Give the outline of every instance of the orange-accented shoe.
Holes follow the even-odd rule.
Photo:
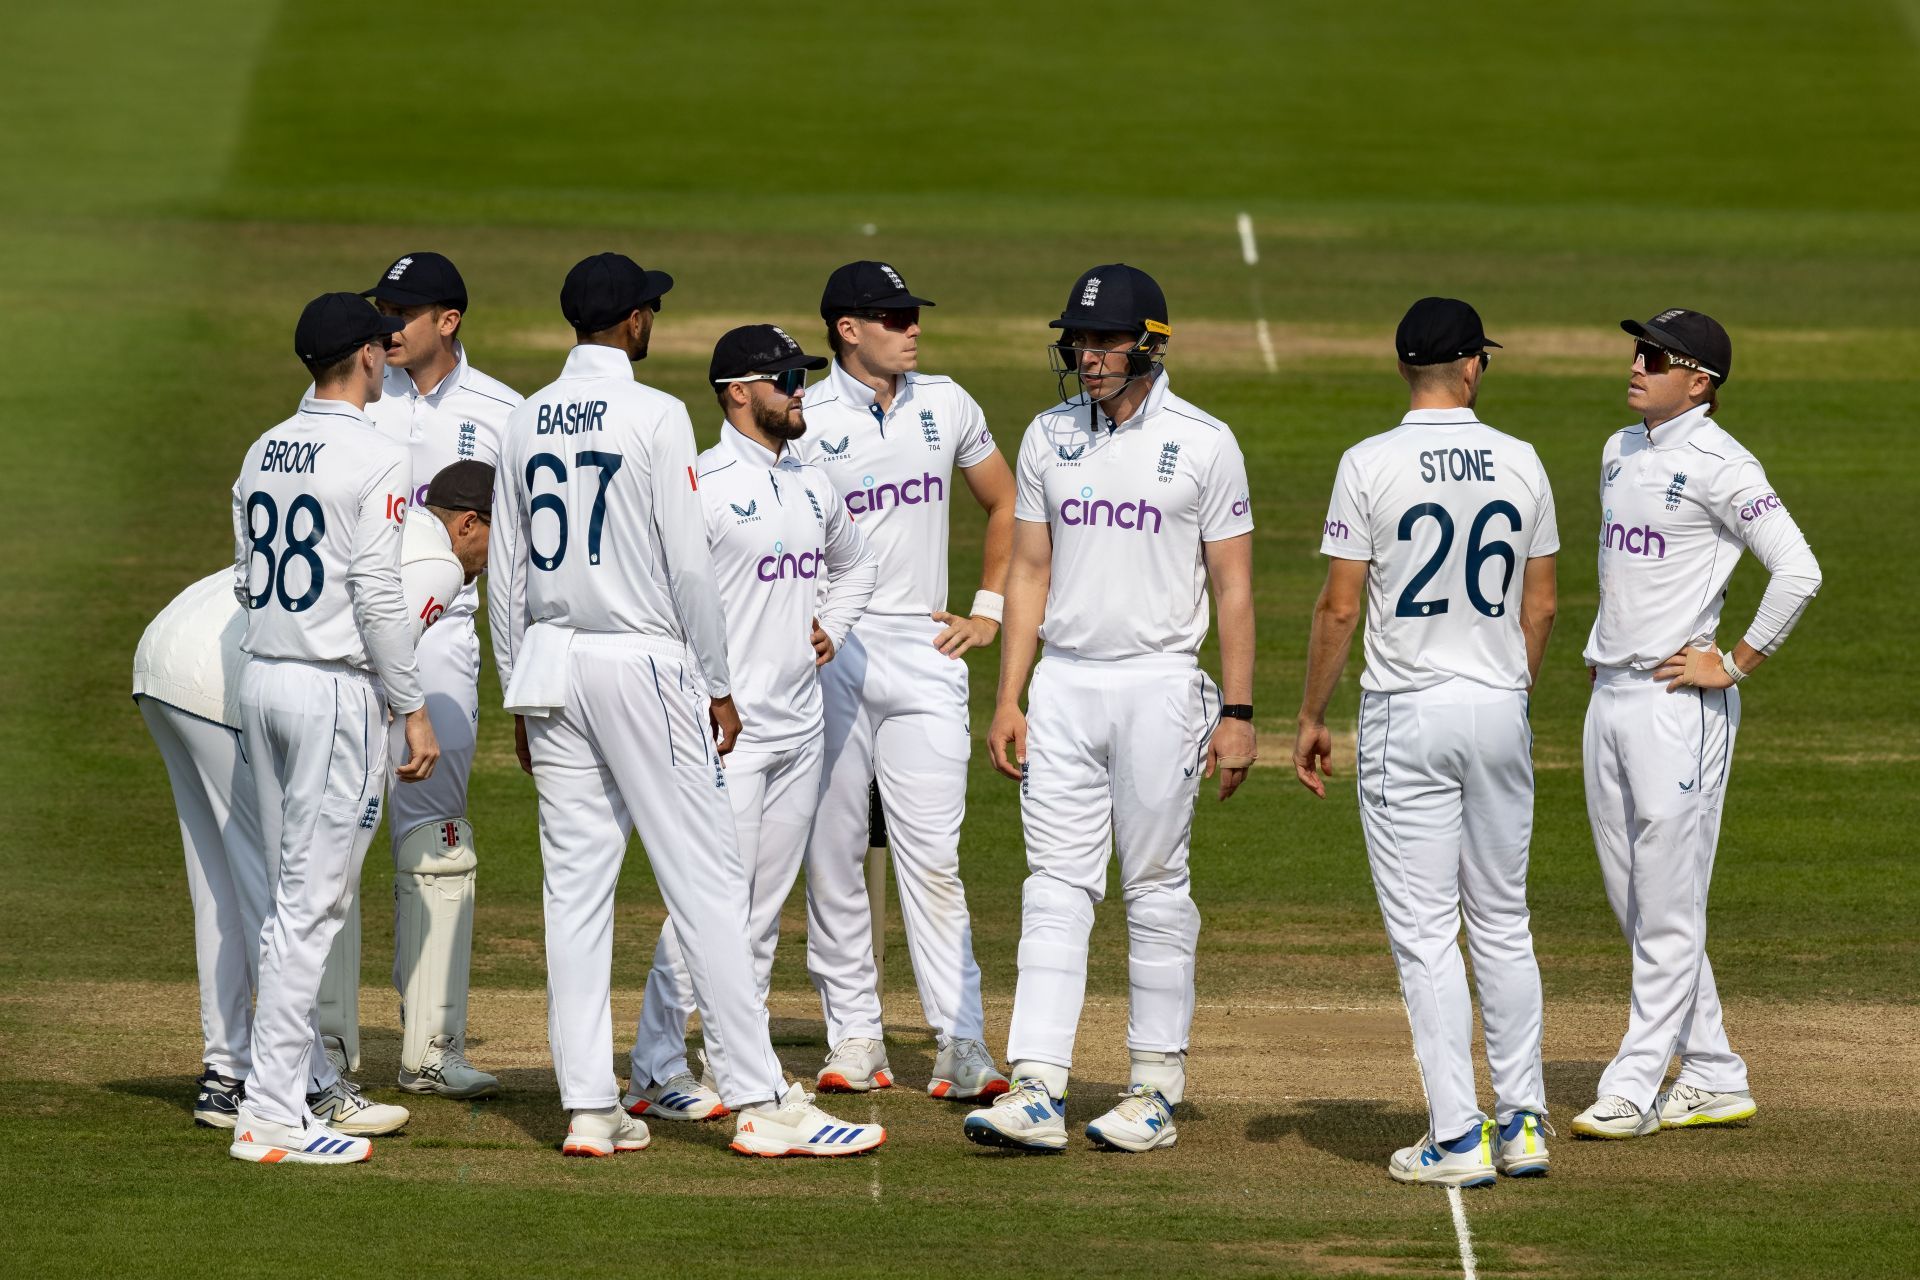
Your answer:
[[[581,1157],[602,1157],[643,1150],[650,1144],[650,1134],[644,1122],[626,1113],[618,1105],[596,1110],[579,1110],[574,1112],[562,1148],[562,1155]]]
[[[243,1102],[238,1110],[229,1154],[236,1159],[260,1163],[341,1164],[361,1162],[371,1159],[372,1145],[365,1137],[343,1134],[317,1122],[300,1126],[291,1126],[263,1120],[253,1115]]]
[[[836,1044],[816,1078],[817,1088],[823,1092],[863,1093],[892,1086],[893,1081],[883,1042],[878,1039],[851,1037]]]
[[[830,1157],[861,1155],[882,1145],[887,1137],[884,1128],[876,1124],[848,1124],[814,1106],[812,1098],[796,1082],[776,1101],[743,1108],[738,1114],[736,1133],[730,1149],[743,1154],[767,1157],[801,1156]]]
[[[927,1090],[931,1097],[955,1100],[990,1100],[1007,1092],[1010,1087],[1008,1079],[996,1069],[992,1058],[983,1042],[972,1039],[955,1039],[939,1051]]]

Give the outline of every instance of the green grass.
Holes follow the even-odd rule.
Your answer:
[[[558,280],[580,255],[615,247],[678,277],[645,377],[702,409],[703,345],[735,318],[774,318],[808,335],[824,273],[852,256],[885,256],[932,298],[925,361],[969,386],[1010,453],[1028,416],[1051,401],[1043,328],[1081,268],[1118,257],[1153,270],[1171,295],[1179,390],[1237,428],[1256,487],[1260,718],[1267,761],[1283,758],[1321,566],[1316,535],[1339,451],[1399,417],[1385,337],[1409,300],[1432,291],[1469,297],[1506,342],[1480,404],[1488,420],[1536,442],[1555,482],[1563,536],[1561,620],[1533,706],[1541,763],[1531,898],[1549,1004],[1550,1101],[1569,1115],[1597,1071],[1582,1019],[1625,1004],[1626,956],[1598,884],[1577,773],[1600,442],[1627,419],[1613,322],[1682,303],[1720,315],[1740,349],[1721,420],[1760,456],[1821,557],[1827,586],[1789,644],[1750,684],[1713,897],[1713,953],[1734,1032],[1773,1009],[1878,1019],[1832,1061],[1808,1062],[1790,1034],[1748,1047],[1763,1105],[1774,1080],[1823,1081],[1836,1097],[1914,1042],[1918,694],[1906,652],[1913,627],[1915,295],[1920,292],[1919,9],[1906,4],[1664,3],[1604,7],[1214,4],[1116,12],[941,3],[812,14],[776,5],[605,10],[574,18],[507,4],[45,7],[20,16],[0,54],[0,415],[0,877],[0,1171],[13,1195],[0,1237],[20,1274],[232,1273],[320,1248],[367,1265],[506,1274],[569,1271],[1007,1273],[1442,1271],[1457,1264],[1442,1202],[1388,1186],[1379,1164],[1421,1128],[1402,1032],[1349,1097],[1288,1096],[1290,1042],[1269,1045],[1283,1096],[1251,1102],[1195,1059],[1201,1110],[1167,1159],[997,1162],[959,1141],[951,1113],[906,1096],[878,1104],[895,1138],[875,1161],[797,1168],[725,1159],[711,1135],[668,1135],[635,1161],[561,1163],[551,1075],[525,1068],[497,1108],[426,1107],[370,1169],[290,1178],[236,1165],[184,1124],[195,1024],[75,1006],[67,1018],[35,996],[133,980],[174,995],[193,979],[186,897],[164,773],[125,694],[132,644],[161,603],[228,555],[224,500],[238,454],[304,385],[287,343],[298,306],[323,289],[358,288],[401,250],[440,248],[468,275],[474,362],[526,390],[559,365]],[[1895,1275],[1911,1263],[1917,1204],[1897,1174],[1917,1127],[1795,1094],[1750,1131],[1565,1152],[1551,1181],[1470,1201],[1483,1274]],[[1229,806],[1203,802],[1194,840],[1203,1001],[1393,1005],[1396,992],[1366,874],[1348,775],[1321,805],[1274,767]],[[476,1000],[543,987],[532,793],[489,715],[473,803],[484,854]],[[1011,994],[1022,860],[1015,795],[976,758],[963,855],[989,997]],[[638,849],[626,872],[616,985],[641,982],[658,902]],[[1262,229],[1258,286],[1285,358],[1270,376],[1252,349],[1252,282],[1232,230],[1241,209]],[[1108,909],[1095,936],[1094,995],[1124,995],[1124,933]],[[1763,582],[1751,562],[1734,578],[1723,635],[1745,623]],[[978,521],[956,508],[955,583],[978,572]],[[781,1023],[790,1065],[816,1052],[806,1020]],[[368,910],[367,976],[383,966],[386,913]],[[993,655],[974,662],[975,729],[984,728]],[[384,902],[390,871],[374,856],[363,894]],[[805,986],[790,945],[776,988]],[[899,1056],[926,1052],[903,1024]]]

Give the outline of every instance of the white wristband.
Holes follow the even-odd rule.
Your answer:
[[[1721,656],[1723,669],[1736,684],[1746,678],[1747,673],[1740,669],[1734,659],[1732,651],[1723,651]]]
[[[982,589],[977,592],[970,610],[971,616],[990,618],[998,625],[1003,619],[1004,599],[1001,594]]]

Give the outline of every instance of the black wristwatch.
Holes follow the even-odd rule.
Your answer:
[[[1254,710],[1252,704],[1224,704],[1221,708],[1221,714],[1223,718],[1231,718],[1251,722],[1254,717]]]

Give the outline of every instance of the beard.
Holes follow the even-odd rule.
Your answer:
[[[799,439],[805,432],[804,422],[793,422],[785,401],[770,404],[756,399],[752,406],[754,424],[758,430],[771,439],[789,442]]]

